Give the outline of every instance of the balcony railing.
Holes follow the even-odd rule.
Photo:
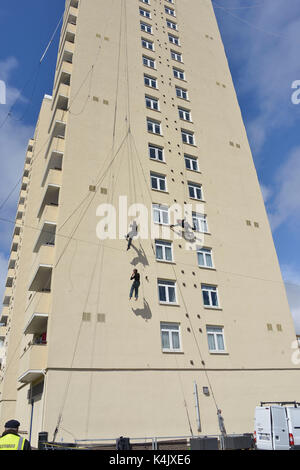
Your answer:
[[[18,381],[22,383],[30,383],[38,378],[43,375],[43,372],[47,365],[47,361],[48,349],[47,344],[33,344],[26,350],[20,359],[19,377]]]
[[[51,283],[52,269],[54,261],[54,246],[44,245],[40,247],[40,249],[36,256],[36,259],[33,265],[32,270],[33,274],[29,286],[29,291],[34,291],[41,292],[50,289]]]
[[[42,292],[37,292],[36,295],[32,294],[32,297],[28,301],[27,307],[25,311],[26,320],[26,324],[25,329],[26,329],[34,315],[39,314],[48,316],[51,308],[52,297],[52,293]]]

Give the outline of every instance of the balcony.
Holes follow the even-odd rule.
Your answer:
[[[45,175],[42,185],[54,187],[60,187],[62,182],[62,172],[58,165],[58,167],[56,168],[51,168],[47,167],[47,172]]]
[[[69,24],[76,25],[77,23],[77,18],[78,12],[77,8],[70,6],[68,14],[67,21]]]
[[[30,152],[32,152],[33,151],[34,139],[30,139],[28,143],[27,151]]]
[[[60,137],[64,138],[65,136],[66,122],[66,116],[67,112],[66,111],[57,109],[53,115],[49,128],[49,133],[53,132],[52,133],[52,137]]]
[[[58,218],[58,206],[52,205],[45,205],[45,206],[40,222],[38,230],[40,231],[42,230],[45,223],[51,224],[55,224],[56,225]]]
[[[46,185],[51,183],[61,185],[62,181],[62,165],[63,155],[62,153],[52,152],[42,181],[42,188]],[[51,175],[51,172],[55,172],[56,173]]]
[[[6,287],[4,291],[3,304],[5,306],[9,306],[11,300],[12,294],[12,287]]]
[[[69,86],[63,83],[60,83],[57,88],[53,102],[52,107],[52,109],[60,109],[65,111],[68,109],[68,105],[70,88]]]
[[[6,287],[12,287],[13,281],[15,274],[15,270],[13,269],[9,269],[7,274]]]
[[[8,306],[3,306],[0,319],[0,323],[2,323],[2,319],[6,317],[6,319],[9,315],[10,311]]]
[[[43,246],[47,246],[52,247],[55,245],[56,227],[55,223],[48,222],[44,222],[41,230],[38,237],[33,250],[35,252],[33,253],[38,253]]]
[[[1,321],[0,324],[0,337],[5,337],[7,333],[7,326],[2,325]]]
[[[15,265],[16,261],[18,257],[18,252],[13,251],[10,253],[9,266],[10,267],[16,266]]]
[[[54,261],[54,247],[47,245],[42,245],[37,255],[32,270],[33,274],[28,290],[38,292],[49,292],[51,287],[52,270]]]
[[[58,206],[59,199],[59,195],[60,187],[56,185],[52,184],[47,184],[42,201],[42,202],[37,215],[38,218],[41,219],[44,210],[46,206]]]
[[[25,164],[26,162],[26,164],[30,164],[32,159],[32,150],[31,152],[27,151],[26,156]]]
[[[24,330],[25,334],[28,327],[31,328],[30,324],[32,319],[36,316],[40,315],[44,317],[48,317],[51,307],[52,297],[51,293],[43,292],[39,292],[34,295],[34,297],[31,293],[31,298],[29,298],[28,303],[26,310],[26,315],[27,323]]]
[[[67,62],[63,60],[61,63],[59,68],[57,72],[57,75],[55,83],[54,88],[60,83],[62,83],[66,85],[70,85],[71,81],[72,67],[73,69],[72,63]]]
[[[41,335],[46,331],[47,331],[48,318],[48,314],[38,313],[34,313],[31,317],[24,330],[24,334],[26,335],[28,334]]]
[[[26,350],[20,359],[20,374],[18,381],[22,383],[30,383],[34,381],[43,375],[43,371],[47,365],[47,361],[48,349],[46,344],[33,344]]]

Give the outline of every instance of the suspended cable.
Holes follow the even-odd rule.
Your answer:
[[[223,7],[219,5],[214,2],[215,9],[216,8],[218,8],[225,12],[229,15],[257,31],[264,33],[271,36],[279,38],[283,38],[287,39],[288,38],[278,33],[271,32],[259,27],[252,23],[236,15],[226,8]]]
[[[35,74],[31,75],[19,93],[17,97],[11,106],[8,112],[3,121],[0,125],[0,130],[3,128],[9,118],[12,118],[12,112],[16,104],[20,98],[23,92],[27,87],[28,84],[32,82],[32,77],[35,76],[33,90],[29,102],[25,111],[22,116],[18,119],[13,119],[16,121],[22,121],[27,113],[28,109],[31,104],[37,84],[37,80],[40,72],[40,67],[50,47],[54,40],[56,34],[58,30],[60,24],[63,18],[64,14],[63,14],[58,23],[44,52],[41,57],[37,66],[37,70]]]

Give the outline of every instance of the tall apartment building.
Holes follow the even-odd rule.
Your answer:
[[[1,374],[1,423],[16,417],[35,443],[39,431],[46,431],[57,440],[154,436],[182,436],[219,433],[217,409],[221,409],[228,433],[252,432],[255,407],[260,401],[299,400],[299,369],[292,360],[295,332],[253,161],[218,27],[210,0],[67,0],[59,49],[52,96],[44,97],[34,137],[28,146],[12,245],[1,321],[5,352]],[[162,229],[159,235],[133,239],[133,245],[128,251],[125,237],[129,222],[139,218],[132,210],[124,225],[125,197],[129,208],[135,202],[146,208],[155,228]],[[180,208],[192,207],[189,224],[196,243],[188,245],[181,235]],[[139,300],[129,300],[130,279],[133,268],[138,269],[141,279]],[[109,205],[114,206],[116,217],[102,218]],[[101,227],[112,235],[116,229],[117,237],[98,238]]]

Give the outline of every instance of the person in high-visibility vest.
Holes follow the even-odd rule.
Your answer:
[[[5,423],[5,429],[0,439],[0,450],[32,450],[29,442],[27,439],[23,438],[18,434],[20,423],[16,420],[11,420]]]

